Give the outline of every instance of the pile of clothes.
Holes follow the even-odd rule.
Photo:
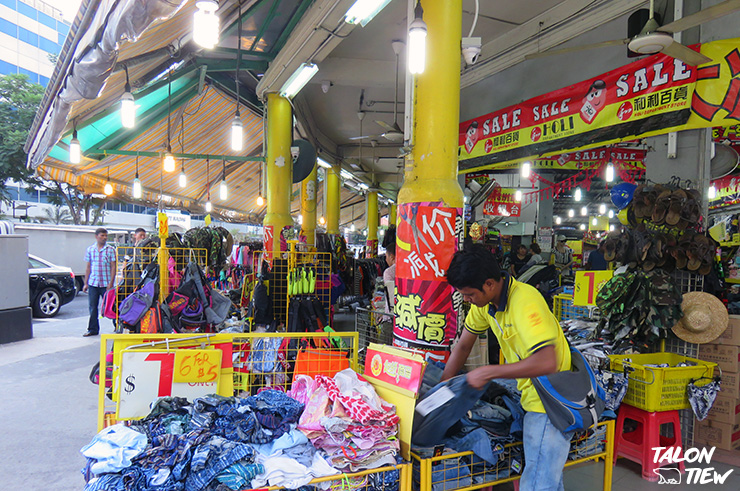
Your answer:
[[[306,405],[297,427],[304,432],[313,445],[324,453],[333,467],[349,473],[364,469],[372,469],[396,464],[400,448],[397,432],[399,419],[394,408],[380,399],[370,384],[360,380],[354,371],[348,369],[337,373],[334,378],[318,375],[314,378],[304,375],[297,375],[289,395]]]
[[[333,378],[301,376],[292,389],[296,398],[277,390],[266,390],[245,398],[212,395],[195,399],[192,403],[183,398],[171,397],[157,399],[148,417],[130,423],[113,425],[101,431],[81,452],[88,460],[83,472],[87,482],[84,491],[226,491],[273,486],[309,490],[308,483],[315,478],[397,464],[398,448],[398,420],[394,408],[381,400],[370,385],[359,380],[353,370],[344,370]],[[365,478],[359,489],[370,491],[376,489],[398,490],[399,471],[391,471]],[[320,489],[329,489],[331,482],[319,484]]]

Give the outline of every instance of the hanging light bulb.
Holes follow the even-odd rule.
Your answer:
[[[179,176],[179,187],[184,189],[187,185],[187,177],[185,173],[184,164],[184,159],[182,159],[181,162],[181,172]]]
[[[599,211],[600,215],[604,215],[606,212],[606,204],[601,203],[599,207]]]
[[[586,229],[586,225],[582,223],[579,227],[582,231]]]
[[[607,182],[613,182],[614,180],[614,168],[613,163],[609,162],[606,168],[606,175],[605,177]]]
[[[569,217],[572,218],[574,217],[575,213],[576,212],[572,209],[569,209],[568,214]]]
[[[531,163],[529,161],[522,163],[521,172],[521,177],[524,178],[528,178],[530,177],[531,169]]]
[[[113,194],[113,188],[111,184],[110,183],[110,165],[107,170],[107,178],[106,183],[104,187],[104,193],[107,197]]]
[[[243,126],[240,117],[238,109],[234,118],[231,124],[231,146],[232,150],[237,151],[241,151],[243,147]]]
[[[264,198],[260,195],[259,194],[256,201],[258,206],[260,206],[260,207],[264,205]]]
[[[217,0],[196,0],[196,4],[197,10],[194,15],[193,40],[199,45],[207,49],[213,49],[219,41],[220,25],[219,17],[215,14],[220,5]]]
[[[423,10],[420,2],[418,2],[415,8],[415,18],[409,26],[408,37],[408,66],[410,74],[420,74],[424,72],[425,66],[427,25],[423,20]]]
[[[221,162],[223,163],[222,174],[222,180],[219,187],[219,196],[222,201],[226,201],[228,197],[228,187],[226,181],[226,174],[225,159]]]
[[[173,154],[171,153],[171,149],[168,144],[167,152],[164,154],[163,161],[163,168],[165,172],[171,172],[175,171],[176,165],[175,158]]]
[[[354,232],[355,230],[355,225],[356,224],[352,223],[350,229],[350,231]]]
[[[124,92],[121,98],[121,123],[124,128],[133,128],[135,125],[135,103],[134,98],[131,92],[131,87],[129,81],[128,69],[124,64],[124,68],[126,76],[126,82]]]
[[[555,219],[556,224],[559,225],[563,222],[562,221],[561,217],[557,216]]]
[[[73,125],[73,133],[72,138],[69,145],[69,159],[70,163],[75,164],[79,164],[81,161],[81,147],[80,142],[77,137],[76,122]]]
[[[138,166],[138,153],[135,160],[136,171],[135,169],[135,178],[133,182],[132,191],[132,197],[139,200],[142,196],[142,187],[141,183],[139,179]]]
[[[167,150],[163,158],[163,167],[164,171],[169,173],[174,171],[176,167],[175,159],[172,154],[171,145],[170,125],[171,109],[171,70],[168,75],[168,97],[167,102],[168,102],[167,125],[167,144],[166,146]]]
[[[209,213],[212,211],[212,204],[209,198],[205,205],[205,211]]]
[[[581,187],[577,187],[574,194],[574,198],[576,202],[577,202],[581,201],[582,197],[582,192],[580,188]]]
[[[321,216],[319,219],[319,224],[323,226],[324,224],[325,226],[326,221],[324,217],[325,216]]]
[[[136,199],[140,199],[142,196],[142,186],[137,173],[135,178],[133,182],[132,193],[132,197]]]
[[[610,231],[614,231],[615,229],[615,225],[611,224],[613,225],[610,225],[609,229]]]
[[[598,220],[595,216],[592,220],[592,224],[593,226],[597,226],[598,224]]]
[[[715,185],[713,184],[711,184],[708,190],[708,198],[711,200],[715,199],[717,194]]]
[[[581,215],[584,216],[588,215],[588,208],[585,206],[583,206],[581,210]]]
[[[517,189],[515,192],[514,198],[516,202],[521,202],[522,198],[522,191]]]
[[[608,212],[608,216],[611,220],[614,216],[614,212],[613,210],[609,210]]]

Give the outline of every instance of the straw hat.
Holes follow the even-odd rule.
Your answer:
[[[681,306],[684,315],[673,328],[673,332],[681,339],[688,342],[698,344],[708,343],[714,341],[726,330],[729,320],[728,311],[722,302],[715,296],[704,292],[690,292],[684,294]]]

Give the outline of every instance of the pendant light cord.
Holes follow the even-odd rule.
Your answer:
[[[240,87],[239,74],[240,70],[241,50],[242,22],[242,18],[241,1],[240,0],[238,7],[238,28],[237,51],[236,76],[236,116],[238,117],[240,114],[239,108],[240,104]]]
[[[171,140],[170,129],[171,107],[171,78],[172,72],[170,67],[168,74],[168,104],[167,127],[167,148],[168,152],[171,152]]]

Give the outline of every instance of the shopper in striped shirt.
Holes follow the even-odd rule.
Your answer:
[[[116,274],[116,252],[114,247],[107,244],[107,229],[99,228],[95,231],[96,243],[88,247],[85,255],[86,267],[86,281],[82,291],[88,292],[89,310],[89,319],[87,332],[82,336],[94,336],[99,334],[99,327],[98,312],[100,299],[104,296],[107,289],[113,288],[114,281]]]

